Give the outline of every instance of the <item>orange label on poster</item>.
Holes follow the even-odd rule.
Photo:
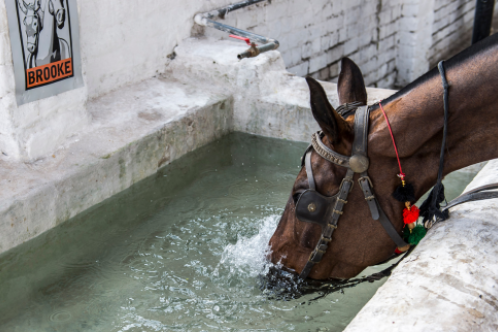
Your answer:
[[[68,77],[73,75],[73,71],[72,58],[65,59],[45,65],[32,68],[26,70],[26,78],[27,88],[31,88],[33,87],[42,85],[59,80],[63,78]]]

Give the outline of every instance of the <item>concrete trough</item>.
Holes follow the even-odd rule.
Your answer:
[[[234,130],[261,135],[300,141],[309,141],[310,135],[318,129],[310,111],[308,89],[304,79],[288,73],[279,52],[268,52],[256,58],[239,61],[233,56],[245,48],[232,42],[201,39],[187,39],[175,49],[176,56],[164,74],[127,87],[91,101],[87,106],[92,124],[71,139],[66,148],[48,158],[32,162],[2,162],[0,172],[0,254],[31,239],[152,174],[168,163]],[[498,200],[463,205],[453,209],[451,220],[436,226],[355,318],[345,331],[493,331],[498,329],[498,290],[496,286],[498,225],[494,217]],[[497,181],[498,162],[490,162],[467,188]],[[369,104],[385,98],[395,91],[368,88]],[[335,84],[323,82],[332,105],[339,105]]]

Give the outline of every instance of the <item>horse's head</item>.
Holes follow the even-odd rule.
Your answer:
[[[38,11],[40,8],[40,4],[39,0],[35,0],[35,2],[27,4],[24,0],[18,0],[18,3],[21,10],[25,15],[23,22],[26,28],[27,42],[27,48],[30,53],[34,53],[37,49],[38,43],[38,38],[39,32],[42,28],[40,18]]]
[[[58,28],[61,29],[64,27],[65,19],[65,10],[63,0],[50,0],[48,5],[49,13],[54,16]]]
[[[373,220],[364,196],[355,176],[354,180],[355,184],[349,195],[337,228],[333,234],[332,240],[321,262],[313,267],[309,276],[315,279],[338,278],[344,279],[355,276],[368,266],[379,263],[392,255],[396,246],[378,221]],[[298,175],[278,227],[270,241],[271,251],[270,258],[272,262],[281,264],[300,273],[307,262],[311,252],[321,237],[322,229],[320,225],[300,221],[296,216],[295,209],[299,195],[309,187],[305,166]],[[354,137],[353,127],[354,116],[350,116],[345,120],[336,112],[329,102],[322,86],[315,80],[306,78],[309,88],[312,114],[324,133],[322,142],[329,148],[343,155],[350,156]],[[378,143],[376,148],[369,147],[368,154],[370,161],[369,175],[375,187],[376,196],[388,217],[394,222],[397,230],[401,230],[402,220],[397,216],[401,216],[402,205],[390,196],[396,185],[396,178],[391,175],[396,173],[396,169],[387,171],[378,165],[386,163],[384,157],[374,155],[379,148],[392,149],[388,140],[382,148]],[[317,191],[321,194],[329,197],[338,193],[342,181],[346,174],[346,168],[327,161],[313,151],[311,155],[311,164]],[[367,104],[367,94],[361,71],[353,61],[344,58],[338,84],[339,100],[341,104],[357,101]],[[375,135],[371,124],[369,140]]]

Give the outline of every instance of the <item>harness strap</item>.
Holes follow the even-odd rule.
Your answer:
[[[305,168],[306,170],[309,187],[310,190],[315,190],[316,192],[316,188],[312,170],[311,165],[311,155],[312,151],[311,149],[306,153],[305,158]]]
[[[355,101],[356,102],[346,103],[341,105],[337,107],[336,112],[344,118],[348,117],[351,114],[349,113],[353,113],[358,107],[365,105],[361,102]]]
[[[379,205],[380,216],[378,220],[383,227],[387,233],[391,238],[398,248],[400,248],[404,247],[408,245],[402,238],[396,230],[393,225]],[[378,204],[377,200],[375,204]]]
[[[373,186],[369,177],[367,174],[367,172],[363,172],[358,180],[358,182],[364,194],[365,198],[366,201],[369,207],[372,217],[372,219],[377,220],[379,219],[379,210],[377,200],[374,194],[373,190]]]
[[[336,164],[347,168],[346,175],[341,184],[332,209],[327,213],[330,217],[325,223],[319,223],[322,227],[322,234],[320,239],[311,253],[303,269],[300,274],[300,278],[306,279],[314,265],[320,262],[325,254],[332,239],[332,234],[337,227],[338,221],[343,212],[344,205],[347,203],[347,198],[354,184],[353,177],[356,172],[362,175],[358,180],[359,183],[368,205],[373,219],[379,221],[393,241],[399,248],[407,245],[403,240],[383,211],[374,195],[373,186],[367,172],[369,164],[367,154],[369,109],[366,107],[361,107],[356,110],[354,129],[355,131],[355,136],[352,149],[352,157],[347,157],[337,153],[326,146],[322,141],[323,134],[319,133],[312,136],[312,147],[324,159]],[[311,150],[309,147],[305,153],[304,162],[308,180],[309,190],[316,191],[311,162]],[[318,223],[316,221],[308,220],[302,221]]]
[[[444,187],[442,183],[444,163],[444,154],[446,146],[446,142],[448,122],[448,112],[449,108],[448,101],[449,85],[446,78],[444,65],[442,60],[438,64],[438,68],[442,81],[444,91],[443,95],[444,113],[443,136],[442,145],[440,153],[440,159],[437,180],[429,196],[422,204],[420,210],[420,214],[423,218],[424,223],[431,220],[435,217],[440,220],[444,220],[448,218],[448,214],[447,209],[443,210],[440,210],[440,203],[445,200],[444,193]]]
[[[489,190],[498,189],[498,183],[492,183],[492,184],[481,186],[470,191],[462,194],[448,203],[442,210],[442,212],[446,212],[453,207],[467,202],[484,200],[489,199],[498,198],[498,191],[486,192]],[[437,218],[436,220],[432,219],[425,222],[425,227],[429,229],[433,227],[437,222],[443,221],[445,220],[441,218]]]
[[[332,238],[332,235],[337,226],[338,221],[341,215],[348,195],[353,185],[353,178],[354,172],[350,169],[347,170],[346,176],[342,182],[339,191],[339,195],[332,210],[332,213],[326,227],[323,228],[321,237],[314,249],[311,253],[306,264],[300,274],[301,279],[306,279],[312,268],[315,264],[320,262],[324,255]]]

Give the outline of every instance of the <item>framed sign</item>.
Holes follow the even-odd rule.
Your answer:
[[[5,0],[7,10],[16,84],[16,98],[19,105],[58,94],[73,89],[83,86],[83,81],[81,75],[81,61],[79,51],[79,29],[76,0]]]

